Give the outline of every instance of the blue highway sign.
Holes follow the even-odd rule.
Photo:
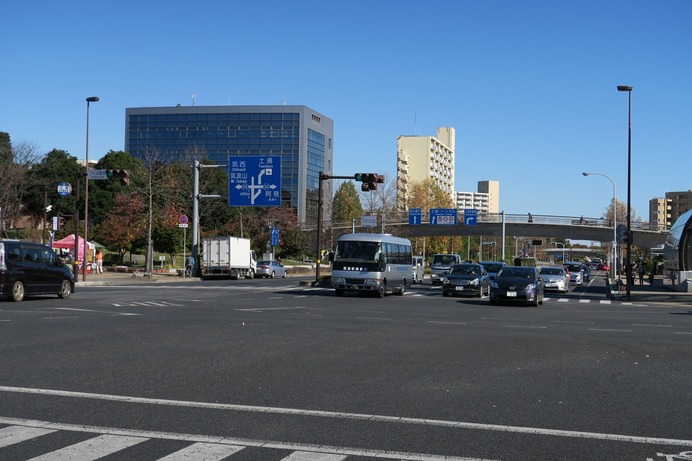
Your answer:
[[[430,225],[457,225],[457,210],[453,208],[431,208],[430,211]]]
[[[271,228],[270,233],[270,246],[275,247],[279,245],[279,229],[277,228]]]
[[[281,206],[281,156],[228,156],[229,193],[229,206]]]
[[[464,225],[471,226],[476,226],[477,224],[477,209],[464,209]]]
[[[409,211],[409,225],[421,225],[422,223],[422,209],[420,208],[410,208]]]

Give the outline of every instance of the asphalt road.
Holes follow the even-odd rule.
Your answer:
[[[390,459],[405,460],[641,460],[692,459],[692,433],[692,310],[691,306],[605,301],[600,280],[567,294],[548,294],[543,307],[490,306],[487,299],[442,298],[440,287],[414,286],[404,295],[381,299],[352,296],[336,298],[331,290],[299,286],[297,278],[286,279],[191,282],[82,287],[68,301],[50,297],[0,303],[0,460],[98,459],[119,460],[200,459],[313,461]]]

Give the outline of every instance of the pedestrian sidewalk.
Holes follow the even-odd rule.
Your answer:
[[[87,273],[85,278],[81,272],[75,280],[77,287],[84,286],[121,285],[146,284],[168,282],[182,282],[200,281],[200,277],[184,277],[180,276],[175,273],[155,273],[151,275],[146,275],[142,272],[124,272],[108,271],[106,270],[102,273]]]
[[[655,278],[653,285],[648,281],[648,276],[641,285],[638,279],[630,287],[630,299],[627,301],[626,288],[626,284],[623,283],[619,291],[615,287],[617,286],[606,287],[606,296],[621,301],[656,303],[668,303],[688,305],[692,308],[692,292],[675,291],[671,281],[669,278],[659,276]]]

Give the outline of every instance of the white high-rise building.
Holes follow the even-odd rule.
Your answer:
[[[468,192],[456,191],[456,208],[460,210],[467,209],[474,209],[484,213],[499,213],[499,181],[478,181],[478,192]]]
[[[397,206],[401,209],[406,209],[409,194],[412,183],[432,178],[441,189],[449,194],[450,198],[454,199],[455,137],[455,129],[450,127],[440,127],[437,131],[437,137],[427,136],[398,136],[397,141]]]

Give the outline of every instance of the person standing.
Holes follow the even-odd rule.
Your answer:
[[[639,278],[639,285],[643,285],[645,270],[645,265],[644,261],[641,261],[638,265],[637,269],[637,273]]]
[[[96,273],[103,273],[103,254],[101,250],[99,248],[96,253],[95,258],[96,256]]]

